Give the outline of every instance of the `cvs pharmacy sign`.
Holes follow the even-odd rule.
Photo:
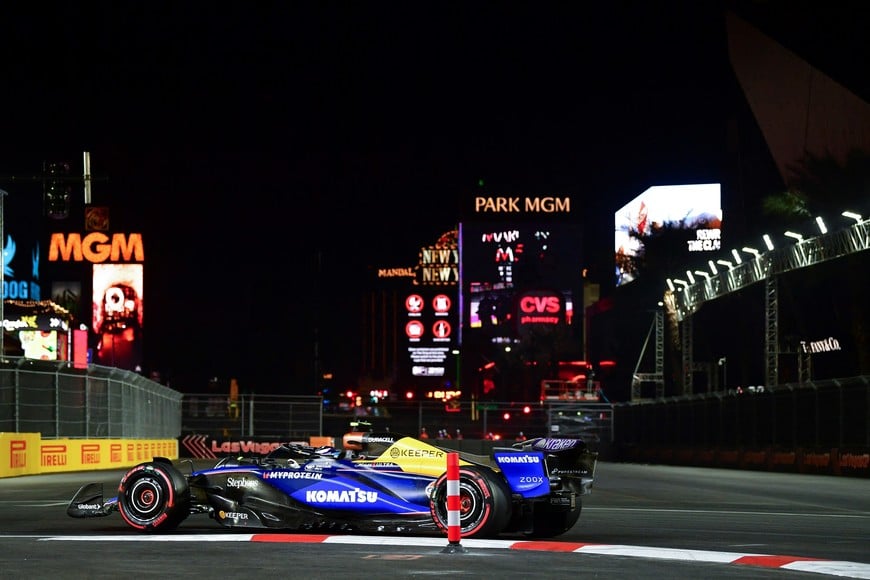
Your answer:
[[[549,290],[537,290],[524,293],[519,298],[517,304],[518,312],[517,320],[520,332],[525,328],[527,329],[533,325],[555,326],[565,321],[565,302],[562,294]]]

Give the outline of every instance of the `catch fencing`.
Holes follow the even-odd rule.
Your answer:
[[[241,394],[236,398],[210,392],[184,394],[182,429],[185,434],[206,434],[231,438],[251,437],[275,439],[283,441],[294,440],[305,440],[313,436],[320,436],[323,431],[323,406],[321,396],[298,396]]]
[[[620,446],[677,448],[691,446],[715,448],[758,448],[773,447],[789,449],[806,448],[870,449],[870,376],[848,378],[781,385],[759,391],[738,393],[733,391],[619,404],[614,408],[617,438]]]
[[[352,423],[360,421],[368,423],[373,430],[416,436],[425,431],[429,439],[496,439],[513,441],[519,437],[529,438],[543,436],[580,437],[590,443],[608,442],[612,441],[612,405],[601,403],[576,403],[457,402],[386,400],[376,405],[341,408],[324,408],[322,398],[318,396],[287,396],[242,394],[235,402],[225,394],[207,393],[184,394],[182,431],[186,434],[205,434],[226,439],[247,438],[285,440],[305,440],[313,436],[326,436],[338,439],[351,428]]]
[[[181,432],[181,393],[133,372],[91,364],[85,369],[72,368],[68,361],[45,361],[19,357],[5,357],[0,363],[0,432],[41,433],[42,438],[105,438],[154,439],[177,438]]]

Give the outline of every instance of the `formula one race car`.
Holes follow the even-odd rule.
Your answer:
[[[106,516],[117,511],[130,527],[145,532],[161,532],[174,529],[190,515],[206,513],[224,527],[317,532],[368,532],[422,534],[447,533],[447,454],[454,451],[394,433],[355,432],[344,435],[342,449],[285,443],[263,456],[222,458],[209,468],[184,474],[168,459],[158,457],[129,469],[120,482],[117,496],[105,499],[101,483],[82,485],[66,508],[70,517],[83,518]],[[488,537],[513,532],[532,538],[554,537],[567,531],[577,522],[581,511],[581,496],[591,492],[597,455],[580,439],[536,438],[493,450],[489,456],[459,452],[460,537]]]

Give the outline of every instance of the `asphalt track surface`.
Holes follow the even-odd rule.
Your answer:
[[[116,487],[123,472],[113,471],[35,476],[0,479],[0,579],[73,578],[235,578],[300,576],[306,578],[424,578],[441,574],[456,578],[694,578],[715,579],[870,578],[870,483],[867,479],[600,462],[592,495],[586,497],[579,523],[567,533],[549,542],[532,542],[516,536],[492,540],[464,540],[452,546],[445,537],[255,533],[226,530],[204,515],[192,516],[170,535],[142,535],[127,528],[118,515],[77,521],[65,514],[66,504],[80,485],[91,481],[105,482],[107,493]]]

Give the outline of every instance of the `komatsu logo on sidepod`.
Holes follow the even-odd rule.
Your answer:
[[[535,456],[516,456],[508,455],[506,456],[497,456],[496,458],[499,463],[520,463],[524,464],[531,463],[540,463],[540,458]]]
[[[378,501],[378,492],[372,491],[366,491],[359,489],[353,490],[312,490],[306,491],[305,501],[313,503],[374,503]]]

